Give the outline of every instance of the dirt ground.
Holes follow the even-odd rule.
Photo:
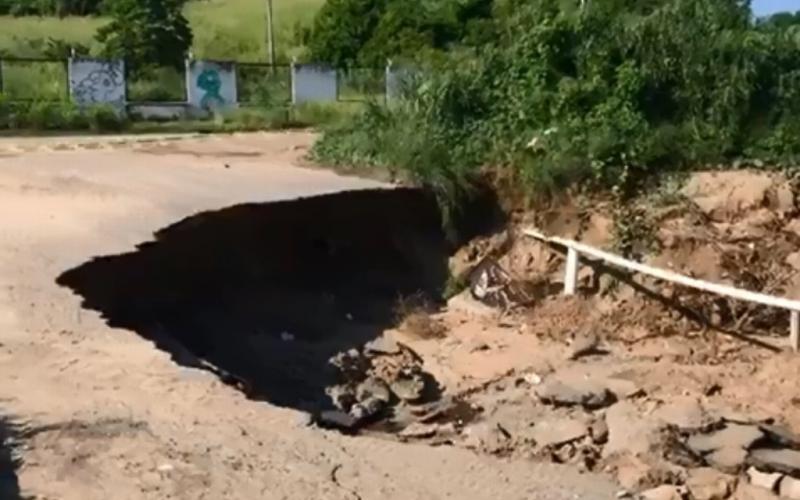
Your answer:
[[[380,436],[351,437],[311,427],[303,413],[251,400],[207,371],[183,368],[134,332],[110,328],[98,314],[81,308],[81,298],[55,283],[56,276],[97,256],[122,253],[151,238],[154,231],[202,211],[220,209],[246,202],[264,202],[343,190],[380,187],[379,183],[296,167],[313,137],[308,133],[193,138],[113,139],[0,139],[0,412],[32,430],[19,446],[23,463],[16,475],[21,491],[35,498],[56,500],[127,499],[533,499],[550,500],[614,498],[619,487],[603,471],[587,472],[578,465],[555,465],[517,452],[495,457],[473,447],[402,443]],[[716,398],[735,400],[758,391],[761,398],[736,402],[762,404],[765,411],[789,409],[786,418],[797,418],[788,402],[800,363],[792,355],[776,355],[742,347],[733,363],[700,370],[692,360],[675,364],[661,352],[653,355],[660,360],[646,365],[619,344],[609,346],[613,356],[597,359],[603,369],[630,370],[654,397],[664,397],[716,381],[723,387]],[[560,347],[542,348],[540,338],[486,319],[464,322],[454,312],[452,341],[418,341],[415,345],[439,377],[457,392],[471,385],[501,384],[511,369],[518,373],[559,369]],[[655,352],[666,339],[653,339]],[[647,378],[653,366],[658,370],[656,378]],[[510,415],[502,420],[511,427]]]

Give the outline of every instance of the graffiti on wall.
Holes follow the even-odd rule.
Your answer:
[[[111,61],[87,59],[72,59],[69,63],[70,94],[75,102],[80,105],[102,104],[123,105],[125,100],[125,78],[124,63],[120,61]]]
[[[207,61],[190,61],[187,66],[188,99],[191,105],[203,111],[212,112],[226,107],[235,106],[237,101],[235,65],[226,63]]]

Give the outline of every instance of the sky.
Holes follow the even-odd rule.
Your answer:
[[[776,12],[787,11],[796,11],[800,10],[800,0],[753,0],[752,7],[755,14],[759,16],[764,15],[768,15]]]

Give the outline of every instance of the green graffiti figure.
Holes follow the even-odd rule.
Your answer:
[[[201,109],[211,110],[226,104],[220,93],[222,84],[220,76],[217,70],[213,69],[206,69],[199,74],[196,84],[198,88],[202,89],[205,93],[200,102]]]

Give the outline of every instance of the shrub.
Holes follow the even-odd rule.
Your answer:
[[[661,173],[754,155],[773,162],[790,162],[800,151],[800,34],[795,27],[763,26],[753,22],[748,4],[732,0],[614,0],[588,3],[581,9],[578,1],[508,0],[505,11],[497,11],[495,41],[474,53],[451,53],[448,62],[427,74],[400,103],[386,109],[372,107],[349,127],[327,133],[314,149],[321,161],[389,166],[407,172],[419,182],[433,185],[443,195],[455,198],[486,165],[506,171],[528,190],[557,190],[580,182],[631,194],[644,179]]]
[[[186,0],[108,0],[108,9],[113,21],[97,30],[97,40],[104,45],[104,52],[107,57],[125,58],[131,68],[138,71],[153,65],[158,66],[169,66],[179,69],[183,67],[186,56],[192,44],[192,33],[187,20],[182,13]]]

